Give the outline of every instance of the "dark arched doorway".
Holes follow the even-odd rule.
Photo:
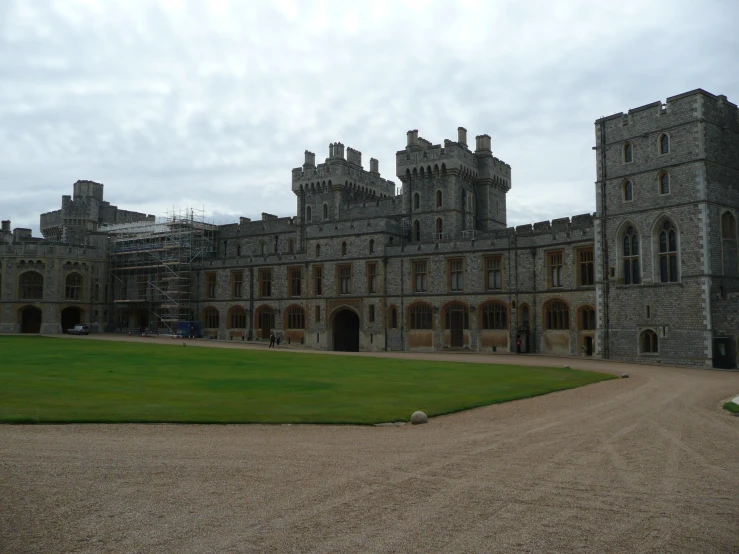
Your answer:
[[[333,351],[359,352],[359,318],[356,313],[349,309],[345,309],[337,312],[333,319]]]
[[[42,313],[39,308],[32,306],[27,306],[20,310],[21,333],[40,333],[42,318]]]
[[[82,310],[77,307],[68,307],[61,311],[61,322],[62,332],[66,333],[68,329],[72,328],[76,325],[82,323]]]

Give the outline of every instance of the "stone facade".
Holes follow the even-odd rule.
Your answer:
[[[258,222],[243,217],[238,224],[218,226],[211,255],[197,262],[188,278],[193,320],[201,321],[204,335],[233,340],[263,340],[275,333],[289,343],[317,349],[434,351],[454,348],[498,352],[522,351],[708,366],[735,367],[739,330],[739,255],[736,219],[739,215],[739,115],[727,98],[697,90],[595,121],[596,213],[510,228],[506,220],[506,194],[512,186],[511,166],[493,156],[490,135],[477,135],[474,152],[467,145],[467,130],[459,127],[456,141],[433,144],[409,130],[404,148],[396,153],[396,175],[401,185],[382,178],[375,158],[365,171],[360,151],[332,142],[324,162],[316,165],[315,154],[306,150],[303,165],[292,170],[292,188],[297,200],[297,215],[281,218],[264,213]],[[59,332],[65,272],[81,271],[88,286],[109,285],[110,294],[79,308],[114,327],[119,307],[105,252],[106,225],[151,221],[151,216],[119,210],[102,201],[102,184],[76,182],[74,200],[64,196],[62,211],[41,215],[44,235],[63,242],[29,242],[24,230],[14,239],[5,230],[0,248],[3,271],[0,298],[0,329],[16,333],[22,329],[19,275],[31,263],[42,265],[45,285],[43,302],[54,304],[44,311],[42,332]],[[29,248],[41,249],[36,257],[27,255]]]

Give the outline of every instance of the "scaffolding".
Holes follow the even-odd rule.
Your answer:
[[[194,319],[193,306],[193,265],[213,256],[217,226],[206,222],[203,210],[188,209],[183,211],[173,211],[158,220],[105,226],[100,230],[108,233],[110,248],[110,267],[113,309],[113,327],[127,329],[135,328],[158,333],[179,334],[180,322],[189,322]]]

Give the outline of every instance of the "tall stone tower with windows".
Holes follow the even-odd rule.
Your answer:
[[[736,220],[739,209],[739,117],[736,106],[723,97],[699,89],[634,109],[599,119],[595,123],[597,169],[595,238],[597,265],[598,351],[605,357],[645,360],[645,356],[670,364],[685,363],[731,367],[735,363],[739,330],[739,277]]]
[[[403,185],[403,209],[411,221],[411,240],[416,242],[445,240],[451,238],[474,238],[475,231],[488,231],[506,227],[506,194],[511,188],[511,166],[493,156],[490,135],[476,136],[476,147],[474,153],[467,146],[467,130],[459,126],[457,141],[445,140],[443,148],[440,144],[435,145],[419,136],[417,130],[408,131],[406,149],[396,152],[396,173]]]

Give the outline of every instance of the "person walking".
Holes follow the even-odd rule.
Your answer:
[[[281,338],[279,335],[276,338],[276,347],[279,347]]]
[[[270,338],[269,348],[270,348],[274,347],[276,338],[274,333],[271,333]]]

